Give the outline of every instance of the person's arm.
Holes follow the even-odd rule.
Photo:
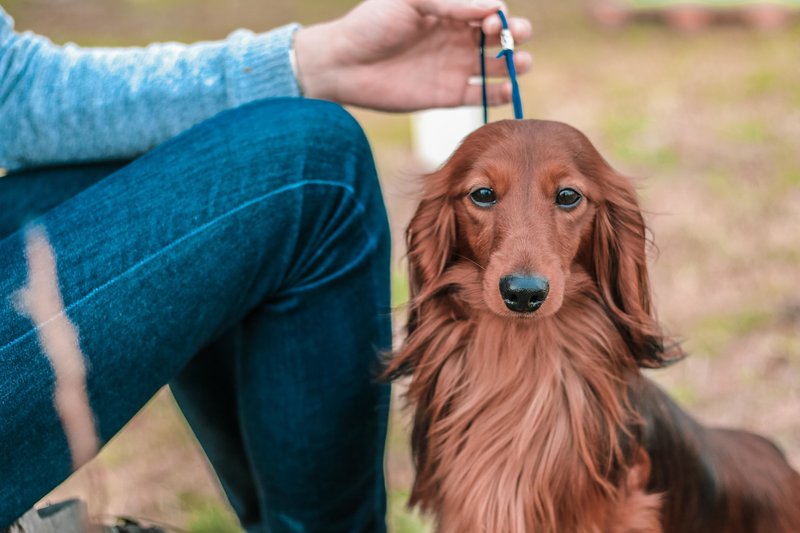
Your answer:
[[[35,33],[15,33],[12,20],[0,7],[0,167],[10,169],[57,163],[131,158],[220,111],[265,97],[298,96],[298,88],[290,65],[288,52],[297,25],[285,26],[263,35],[239,30],[223,41],[186,45],[174,43],[154,44],[144,48],[81,48],[71,44],[59,47]]]
[[[298,95],[299,91],[288,54],[297,25],[287,26],[263,35],[239,30],[223,41],[190,45],[158,44],[143,48],[109,49],[83,49],[73,45],[58,47],[39,35],[14,33],[11,20],[0,7],[0,166],[11,169],[52,163],[131,158],[221,110],[261,98]],[[410,111],[429,108],[480,104],[480,88],[468,80],[479,73],[477,51],[478,25],[486,32],[488,47],[499,44],[500,24],[496,11],[505,4],[497,0],[365,0],[340,19],[298,30],[295,45],[297,68],[306,96],[385,111]],[[509,103],[512,89],[506,80],[488,85],[489,105]],[[530,23],[522,18],[511,18],[511,31],[518,43],[526,41],[531,35]],[[507,75],[503,60],[487,61],[487,75],[504,79]],[[518,73],[523,74],[531,68],[531,56],[523,51],[514,55]]]

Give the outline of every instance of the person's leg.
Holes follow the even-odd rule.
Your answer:
[[[7,237],[28,223],[116,171],[126,164],[112,162],[40,168],[13,173],[0,179],[0,239]]]
[[[384,527],[383,450],[388,412],[388,387],[377,387],[369,382],[380,372],[375,353],[390,348],[389,291],[383,276],[389,265],[381,260],[379,268],[374,261],[363,262],[336,280],[317,272],[310,283],[289,291],[292,297],[255,311],[246,321],[250,327],[242,329],[242,357],[238,359],[238,396],[244,437],[263,497],[264,518],[272,531],[382,531]],[[316,270],[328,262],[328,247],[321,245]],[[388,241],[383,242],[380,257],[389,258]],[[342,326],[341,314],[349,315]]]
[[[235,376],[236,360],[240,355],[241,324],[237,324],[231,330],[201,349],[171,383],[171,389],[212,463],[228,498],[245,528],[254,530],[260,527],[261,514],[255,482],[244,446],[239,418]],[[32,169],[11,174],[0,180],[0,240],[6,237],[43,214],[125,166],[129,162],[66,165]]]
[[[242,325],[238,324],[196,354],[178,377],[171,382],[171,388],[180,406],[211,460],[230,501],[245,528],[255,530],[259,527],[261,512],[258,500],[258,494],[243,439],[238,411],[236,363],[242,352]],[[35,169],[11,175],[0,181],[0,239],[11,234],[23,225],[123,167],[125,163],[100,163]]]
[[[238,386],[237,369],[243,351],[242,340],[243,324],[237,324],[202,349],[170,384],[170,389],[212,464],[223,488],[243,527],[248,531],[262,531],[262,513],[256,481],[243,436],[237,390]]]
[[[369,368],[378,349],[388,348],[388,243],[386,219],[368,148],[358,127],[340,108],[321,102],[284,100],[260,103],[225,113],[172,140],[47,213],[41,218],[56,251],[61,285],[68,316],[79,327],[81,346],[88,360],[90,397],[103,439],[110,437],[160,386],[178,373],[194,354],[240,324],[243,350],[234,369],[241,383],[237,388],[247,459],[254,468],[259,509],[274,531],[381,531],[384,506],[381,462],[387,401],[387,388],[373,383]],[[52,405],[52,373],[29,320],[17,314],[8,296],[27,282],[21,232],[0,241],[0,455],[0,525],[6,524],[70,472],[65,439]],[[283,396],[265,391],[277,381],[290,390]],[[257,377],[266,374],[270,382],[259,383]],[[302,390],[322,397],[302,397]],[[262,422],[285,425],[264,428]]]

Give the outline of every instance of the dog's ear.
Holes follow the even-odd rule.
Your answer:
[[[406,234],[409,268],[410,295],[412,300],[412,307],[409,319],[409,331],[413,330],[414,300],[420,293],[431,289],[434,282],[441,276],[452,259],[455,252],[456,236],[456,226],[454,210],[450,196],[449,169],[446,167],[425,177],[425,193],[408,227]]]
[[[664,366],[683,356],[678,346],[667,346],[652,308],[646,251],[646,228],[634,188],[628,179],[618,174],[609,167],[603,171],[602,185],[604,198],[598,204],[594,226],[591,254],[595,279],[610,315],[623,335],[639,365],[643,367],[656,368]]]
[[[408,279],[410,299],[406,324],[406,330],[409,336],[417,329],[417,323],[423,302],[439,288],[436,283],[453,259],[456,246],[456,217],[451,196],[452,182],[452,166],[449,161],[443,168],[424,177],[424,191],[423,196],[406,231],[406,244],[408,248]]]
[[[383,378],[393,380],[410,373],[417,367],[418,359],[425,351],[424,347],[430,340],[430,331],[426,334],[414,335],[418,330],[420,314],[438,304],[433,297],[441,287],[436,282],[441,279],[455,252],[456,234],[455,212],[449,194],[449,172],[444,168],[424,177],[424,194],[408,227],[406,233],[410,296],[406,324],[407,336],[401,349],[389,360],[383,373]]]

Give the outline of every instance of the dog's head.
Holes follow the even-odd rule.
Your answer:
[[[472,286],[471,306],[515,322],[556,316],[569,292],[570,275],[581,269],[594,280],[606,309],[641,366],[661,366],[667,358],[652,310],[646,260],[646,229],[631,181],[616,173],[581,132],[562,123],[534,120],[493,122],[470,135],[441,169],[426,177],[423,198],[407,231],[413,295],[425,295],[444,280],[447,272],[469,263],[472,278],[465,283]],[[412,298],[410,329],[414,327],[415,303]]]

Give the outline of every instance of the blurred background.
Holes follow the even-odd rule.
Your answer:
[[[658,0],[581,1],[509,0],[511,12],[531,17],[536,35],[528,48],[534,55],[534,73],[521,81],[526,116],[566,121],[584,131],[617,169],[637,180],[655,241],[651,270],[659,313],[668,330],[682,340],[692,357],[671,369],[652,373],[687,409],[705,423],[741,426],[767,435],[780,444],[796,468],[800,468],[800,25],[797,21],[798,0],[766,3],[714,0],[699,3]],[[80,471],[45,500],[54,501],[76,495],[90,501],[99,500],[108,515],[126,515],[197,533],[240,531],[203,455],[165,389],[106,447],[95,463],[106,483],[105,495],[92,494],[85,474]],[[56,41],[103,46],[139,45],[167,40],[188,42],[222,38],[239,26],[262,31],[293,20],[308,24],[344,14],[353,0],[0,0],[22,30],[34,30]],[[395,233],[394,301],[400,325],[407,292],[401,236],[412,210],[422,167],[415,153],[411,117],[355,111],[373,146]],[[404,508],[412,477],[407,440],[408,416],[396,398],[387,459],[392,529],[395,533],[429,532],[427,521]],[[492,110],[491,119],[510,117],[510,109]]]

